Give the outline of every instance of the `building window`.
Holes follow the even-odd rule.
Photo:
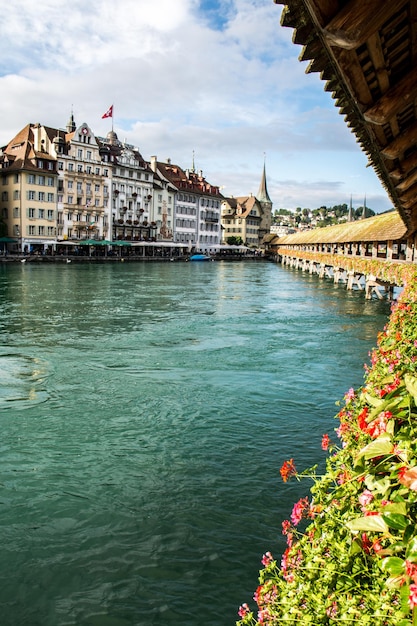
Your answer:
[[[50,202],[54,202],[54,194],[52,193],[48,193],[47,196],[47,201]]]
[[[92,158],[92,152],[88,150],[87,150],[86,154],[86,158],[87,160],[91,160]]]
[[[83,151],[82,149],[78,149],[77,154],[78,159],[82,160],[83,158]]]
[[[54,185],[54,178],[49,176],[46,180],[47,186],[49,186],[53,187]]]
[[[49,209],[47,212],[47,219],[50,220],[54,219],[54,210]]]
[[[62,161],[58,161],[58,170],[63,170],[64,168],[64,163]]]
[[[29,208],[28,211],[28,216],[30,219],[34,219],[35,217],[35,208]]]
[[[38,185],[44,186],[45,184],[45,176],[41,175],[42,176],[38,176],[37,181]]]
[[[74,171],[74,165],[73,163],[69,163],[68,166],[68,171],[72,171],[70,172]]]
[[[44,215],[45,213],[44,209],[38,209],[38,218],[40,219],[44,219]]]
[[[14,218],[18,218],[19,216],[19,209],[18,207],[14,207],[13,212],[13,216]]]
[[[47,234],[50,238],[51,237],[54,235],[54,230],[55,230],[53,226],[48,226],[47,229]]]
[[[68,196],[68,204],[73,204],[73,196],[71,195],[72,196]]]
[[[38,228],[38,232],[39,236],[43,236],[45,233],[45,227],[43,226],[39,226]]]
[[[27,178],[28,185],[29,184],[35,184],[35,176],[33,174],[29,174]]]
[[[83,167],[80,163],[77,167],[77,171],[80,173],[83,171]]]
[[[31,235],[35,235],[35,226],[33,225],[29,225],[28,230],[28,234]]]
[[[44,202],[45,200],[45,193],[43,192],[39,192],[38,197],[38,199],[40,202]]]

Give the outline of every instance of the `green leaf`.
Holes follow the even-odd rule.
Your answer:
[[[410,560],[417,560],[417,536],[413,536],[415,537],[411,538],[407,546],[406,554],[406,558]]]
[[[369,393],[365,393],[364,392],[363,397],[368,404],[374,407],[380,407],[385,403],[384,399],[373,396],[372,397]]]
[[[396,530],[404,530],[410,523],[408,518],[404,515],[387,511],[384,510],[382,517],[389,527]]]
[[[408,602],[410,592],[410,588],[409,585],[405,584],[400,588],[400,591],[401,611],[405,614],[409,613],[410,609],[410,606]]]
[[[402,502],[395,502],[385,505],[383,509],[384,513],[388,512],[397,514],[402,515],[407,515],[407,507],[405,501],[400,501]]]
[[[353,519],[346,524],[348,528],[352,531],[388,532],[388,527],[386,523],[380,515],[375,516],[367,516]]]
[[[398,557],[386,557],[381,562],[381,568],[383,572],[388,572],[392,576],[397,576],[403,574],[405,569],[405,561]]]
[[[417,403],[417,379],[416,377],[411,375],[412,374],[405,374],[404,376],[404,380],[407,391],[413,396],[416,403]]]
[[[367,460],[380,456],[386,455],[391,453],[393,449],[393,444],[389,435],[385,433],[377,438],[362,449],[357,456],[357,461],[363,456]]]

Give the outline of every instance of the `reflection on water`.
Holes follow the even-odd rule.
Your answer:
[[[294,498],[304,495],[305,485],[281,484],[278,470],[284,459],[293,456],[300,468],[325,461],[320,446],[321,434],[334,428],[335,403],[349,387],[362,384],[364,362],[389,312],[388,303],[364,300],[363,294],[346,292],[342,286],[270,264],[220,262],[208,264],[34,265],[0,267],[0,416],[2,433],[0,458],[3,552],[0,568],[0,596],[3,626],[132,625],[179,626],[225,626],[235,622],[237,606],[254,595],[261,555],[266,549],[278,554],[284,547],[280,534],[281,520],[288,516]]]

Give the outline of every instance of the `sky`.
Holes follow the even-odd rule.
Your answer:
[[[392,203],[344,120],[318,74],[306,74],[307,63],[297,60],[303,48],[292,43],[293,30],[279,25],[283,7],[270,0],[87,0],[13,0],[3,12],[1,25],[2,45],[0,62],[0,146],[4,146],[29,122],[64,129],[72,111],[77,125],[87,123],[95,135],[103,137],[113,128],[119,139],[137,147],[145,159],[155,156],[162,162],[168,158],[185,169],[195,165],[212,185],[218,185],[225,196],[257,194],[265,162],[268,191],[275,209],[317,208],[352,202],[354,209],[365,204],[377,213],[392,209]],[[111,104],[114,118],[101,119]]]

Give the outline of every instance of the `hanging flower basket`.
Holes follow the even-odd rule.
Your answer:
[[[121,224],[125,223],[124,222],[124,220],[122,219],[118,219],[118,223]]]
[[[136,198],[138,194],[135,192],[131,195],[135,198]]]
[[[126,224],[132,225],[130,224],[132,224],[132,220],[131,219],[127,219],[129,220],[126,220]]]
[[[139,220],[134,220],[133,223],[135,225],[139,225]]]
[[[140,213],[144,213],[144,209],[142,208],[140,209],[139,210]]]
[[[114,190],[114,194],[117,196],[119,194],[119,190],[115,189],[117,190]]]

